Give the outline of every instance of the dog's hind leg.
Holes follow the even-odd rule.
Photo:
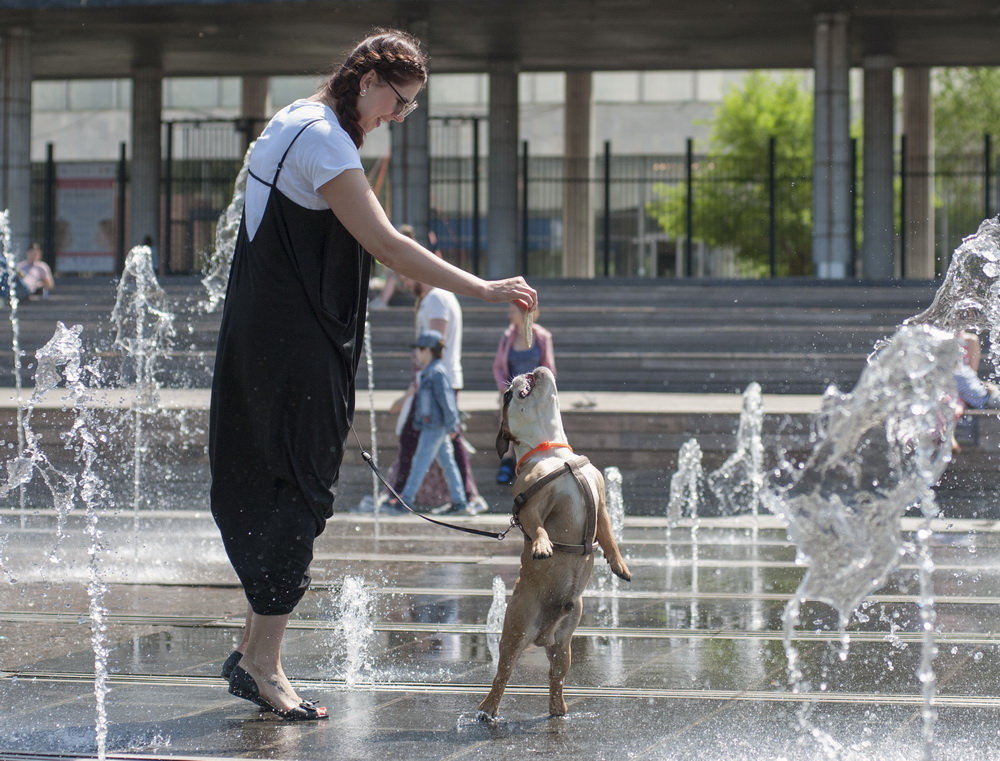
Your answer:
[[[510,602],[506,613],[500,641],[497,669],[490,692],[478,707],[478,718],[483,721],[495,718],[498,713],[499,705],[515,664],[523,651],[535,638],[538,633],[536,622],[538,618],[537,611],[530,610],[531,604],[523,600],[519,600],[515,589],[515,593]]]
[[[597,521],[596,530],[596,541],[601,548],[614,574],[627,581],[631,581],[631,574],[622,556],[614,536],[609,514],[607,508],[605,491],[602,478],[598,491]]]
[[[549,663],[549,715],[554,716],[564,716],[567,712],[567,707],[563,695],[566,675],[570,667],[572,659],[571,646],[572,635],[582,615],[582,599],[577,599],[574,604],[574,610],[560,622],[556,629],[555,634],[556,641],[545,648]]]

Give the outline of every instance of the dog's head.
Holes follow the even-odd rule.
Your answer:
[[[496,441],[498,456],[502,458],[510,442],[530,449],[545,441],[566,441],[562,423],[555,380],[551,371],[544,367],[538,367],[531,373],[516,376],[505,393],[500,428]]]

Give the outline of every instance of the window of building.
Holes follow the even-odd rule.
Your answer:
[[[32,109],[40,111],[48,111],[65,110],[68,106],[67,81],[37,81],[32,82]]]
[[[68,95],[68,109],[73,110],[105,110],[117,108],[116,97],[116,80],[108,79],[101,80],[71,80],[67,83]]]
[[[272,109],[276,111],[299,99],[310,97],[316,90],[322,78],[314,76],[273,76],[269,80],[270,101]]]
[[[185,109],[231,107],[238,107],[240,98],[240,86],[238,78],[198,77],[164,78],[164,108]]]
[[[641,100],[645,102],[665,102],[690,101],[694,99],[694,81],[697,76],[697,72],[685,71],[649,71],[641,73]]]
[[[471,106],[484,104],[486,100],[486,94],[487,76],[482,74],[437,74],[431,76],[430,85],[428,89],[431,106]]]
[[[593,89],[595,102],[637,102],[639,98],[639,72],[595,72],[593,79]]]

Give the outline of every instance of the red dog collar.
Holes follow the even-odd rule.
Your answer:
[[[568,443],[552,442],[543,442],[532,449],[519,459],[516,466],[516,471],[520,471],[523,464],[528,458],[534,454],[551,449],[558,448],[566,448],[573,452],[572,448]]]

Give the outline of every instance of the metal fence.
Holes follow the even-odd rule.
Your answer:
[[[690,140],[682,153],[663,155],[618,155],[608,143],[593,160],[590,177],[597,276],[616,277],[730,277],[753,278],[811,275],[811,166],[808,160],[786,156],[774,141],[762,155],[714,157],[697,154]],[[230,121],[169,122],[164,128],[162,271],[168,273],[198,272],[214,241],[215,221],[229,202],[247,140],[259,125]],[[482,117],[450,117],[431,119],[430,152],[431,229],[446,259],[482,274],[488,243],[486,126]],[[525,275],[556,276],[562,274],[564,193],[569,181],[562,157],[535,156],[523,142],[519,164],[519,263]],[[940,267],[946,267],[951,250],[987,216],[996,214],[1000,190],[991,141],[987,137],[979,153],[935,157],[933,170],[936,245]],[[59,248],[60,213],[59,168],[50,151],[49,160],[33,167],[34,233],[48,253]],[[124,253],[128,171],[123,144],[121,158],[112,169],[114,192],[108,194],[106,222],[119,264]],[[902,172],[901,152],[897,155],[896,230],[906,230],[903,201],[912,177]],[[856,160],[853,186],[856,242],[861,228],[861,163]],[[897,234],[895,254],[905,276],[907,237]]]

